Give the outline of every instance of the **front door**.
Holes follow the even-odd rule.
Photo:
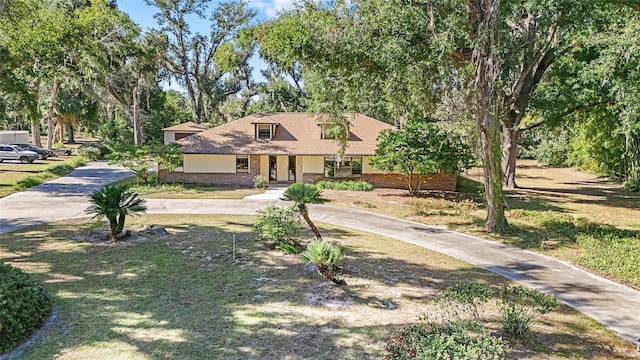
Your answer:
[[[275,156],[269,156],[269,180],[272,181],[277,181],[277,157]]]
[[[294,156],[289,156],[288,173],[288,179],[291,183],[296,181],[296,157]]]

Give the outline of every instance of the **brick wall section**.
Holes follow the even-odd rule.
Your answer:
[[[424,182],[422,186],[422,190],[451,191],[456,191],[456,175],[446,174],[437,174],[430,177],[424,177]],[[404,180],[400,175],[392,174],[363,174],[361,179],[370,183],[379,188],[398,188],[402,189],[406,187]],[[416,180],[413,184],[417,184]]]
[[[319,181],[324,179],[324,174],[306,173],[305,174],[304,172],[302,181],[305,183],[315,184],[316,183]]]
[[[256,155],[251,155],[249,158],[249,173],[195,173],[173,172],[170,173],[166,170],[159,170],[159,182],[164,183],[184,183],[207,184],[212,184],[230,186],[244,186],[253,187],[254,181],[254,177],[260,174],[260,157]]]
[[[260,165],[259,156],[252,156],[250,158],[250,173],[190,173],[174,172],[170,173],[165,170],[159,170],[159,181],[162,183],[184,183],[213,184],[235,186],[253,186],[254,177],[260,174]],[[379,188],[392,188],[405,189],[405,184],[401,176],[393,174],[363,174],[360,179],[368,182]],[[427,178],[422,186],[422,190],[451,191],[456,191],[456,175],[444,174],[438,174],[431,177]],[[305,173],[303,176],[303,182],[312,184],[324,179],[324,174]],[[351,180],[358,180],[358,178],[354,178]]]

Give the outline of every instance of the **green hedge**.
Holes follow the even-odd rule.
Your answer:
[[[52,310],[52,300],[44,285],[23,271],[0,261],[0,353],[6,353],[17,347],[42,326]]]
[[[323,180],[318,182],[315,186],[320,190],[326,189],[335,190],[363,191],[370,191],[373,189],[373,185],[367,182],[363,181],[329,181]]]

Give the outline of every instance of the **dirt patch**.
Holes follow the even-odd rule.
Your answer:
[[[109,229],[100,228],[98,229],[85,229],[78,232],[75,238],[77,241],[88,242],[96,246],[107,246],[132,245],[144,242],[150,239],[165,239],[167,236],[167,232],[165,228],[154,225],[147,225],[136,228],[128,229],[126,230],[130,235],[120,240],[113,240]]]

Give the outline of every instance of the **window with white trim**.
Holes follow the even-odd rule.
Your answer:
[[[236,158],[236,173],[248,173],[249,171],[249,156],[247,155],[237,155]]]
[[[334,157],[325,157],[325,169],[324,176],[328,178],[344,178],[361,177],[362,173],[362,157],[344,157],[342,163],[336,161]]]
[[[259,139],[272,139],[272,125],[270,124],[256,124],[256,138]]]

